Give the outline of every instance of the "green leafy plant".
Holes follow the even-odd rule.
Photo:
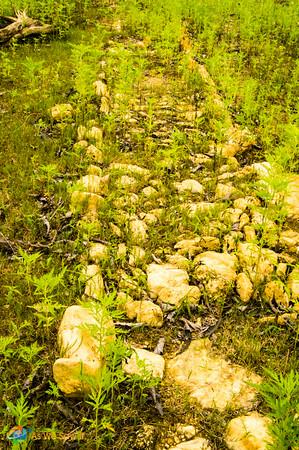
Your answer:
[[[30,406],[25,396],[21,392],[20,396],[15,403],[11,402],[12,401],[5,400],[5,403],[8,410],[8,413],[15,418],[16,424],[22,426],[26,426],[30,420],[34,418],[35,413],[38,409],[38,407],[36,406]]]

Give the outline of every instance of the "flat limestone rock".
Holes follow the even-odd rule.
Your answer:
[[[148,286],[151,296],[155,298],[156,296],[162,302],[171,304],[178,306],[185,300],[190,303],[195,304],[197,303],[200,297],[200,292],[197,286],[189,286],[189,277],[187,271],[179,268],[172,264],[157,264],[153,263],[148,266],[147,270]]]
[[[89,379],[96,383],[100,376],[101,371],[105,363],[105,350],[110,342],[114,340],[115,334],[113,320],[105,314],[98,304],[96,308],[74,305],[66,309],[58,333],[58,341],[61,357],[54,363],[53,370],[54,379],[63,393],[70,396],[81,396],[91,391]]]
[[[169,382],[174,382],[186,389],[189,392],[190,398],[200,403],[203,408],[216,408],[223,411],[227,406],[234,408],[250,408],[255,398],[255,389],[245,384],[249,382],[257,384],[262,380],[259,376],[246,370],[246,369],[230,363],[221,357],[213,354],[211,342],[207,339],[193,340],[186,351],[167,362],[167,368],[166,375]]]
[[[207,440],[203,438],[197,438],[190,441],[183,442],[179,444],[174,447],[172,447],[168,450],[211,450],[211,448]]]
[[[271,422],[271,420],[255,412],[248,415],[238,417],[230,421],[227,428],[225,439],[225,441],[229,449],[234,450],[265,450],[269,447],[266,445],[272,442],[272,440],[268,428]]]
[[[147,350],[133,347],[133,353],[131,357],[123,365],[124,372],[130,375],[138,375],[147,380],[149,376],[151,377],[158,378],[162,379],[164,375],[165,362],[162,356],[154,353]]]

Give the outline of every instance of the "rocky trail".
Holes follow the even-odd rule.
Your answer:
[[[90,392],[105,371],[108,350],[120,337],[128,352],[122,359],[123,376],[148,382],[156,380],[147,390],[147,413],[135,428],[128,428],[116,445],[107,448],[192,450],[207,449],[265,449],[271,438],[268,430],[269,420],[260,409],[255,385],[261,382],[261,372],[236,362],[227,348],[231,333],[234,343],[244,340],[244,330],[238,330],[234,314],[251,317],[246,333],[255,327],[298,327],[299,271],[296,267],[299,245],[299,176],[292,176],[285,198],[271,185],[276,169],[255,157],[255,137],[234,122],[204,65],[192,57],[192,42],[186,31],[182,29],[181,52],[185,68],[163,64],[145,42],[128,36],[124,24],[118,24],[117,39],[109,41],[99,65],[99,74],[93,85],[98,99],[99,116],[79,125],[74,150],[90,163],[85,174],[70,186],[70,212],[78,217],[77,225],[82,235],[82,298],[65,310],[59,330],[58,340],[61,356],[53,366],[54,379],[65,396],[79,398]],[[74,106],[63,104],[52,107],[52,119],[58,123],[74,115]],[[131,86],[122,84],[124,62],[133,74]],[[211,432],[213,420],[218,421],[218,432],[213,436]],[[200,89],[192,90],[192,82],[196,79]],[[110,78],[114,69],[115,79]]]

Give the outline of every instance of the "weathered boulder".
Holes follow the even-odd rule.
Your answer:
[[[252,296],[253,292],[253,285],[251,281],[248,276],[244,273],[242,272],[237,275],[236,286],[237,293],[239,294],[240,298],[244,303],[248,303],[250,300]]]
[[[92,385],[96,385],[100,378],[101,371],[105,363],[105,354],[108,348],[109,343],[113,341],[115,336],[113,320],[98,305],[94,308],[74,305],[66,309],[58,333],[58,343],[62,357],[55,361],[53,368],[53,374],[55,380],[62,392],[70,396],[80,396],[90,392]]]
[[[191,179],[187,179],[181,182],[176,182],[174,185],[178,192],[188,192],[196,194],[201,194],[204,192],[204,188],[202,184],[201,185],[198,181]]]
[[[58,104],[51,108],[51,115],[54,120],[59,121],[63,121],[64,119],[72,117],[73,113],[73,108],[71,104]]]
[[[169,264],[153,264],[148,265],[147,272],[148,288],[152,297],[154,298],[158,297],[161,302],[168,303],[178,306],[185,300],[189,303],[196,304],[200,297],[200,290],[195,286],[191,286],[188,284],[189,278],[187,271],[182,269],[178,269],[175,265]]]
[[[228,293],[234,284],[237,274],[236,275],[237,260],[236,256],[225,253],[219,253],[211,251],[207,251],[197,256],[194,261],[195,267],[195,274],[198,280],[204,284],[206,293],[210,296],[217,297],[225,295]]]
[[[133,351],[132,355],[123,365],[124,372],[130,375],[138,375],[145,380],[151,378],[157,378],[162,379],[164,375],[165,363],[164,358],[160,355],[154,353],[144,349],[133,347]]]
[[[268,444],[273,443],[270,433],[268,429],[271,423],[270,419],[261,415],[256,412],[247,415],[238,417],[230,421],[226,430],[225,441],[229,449],[234,450],[265,450],[268,448]]]
[[[92,264],[87,266],[82,275],[82,280],[86,282],[84,294],[87,298],[97,299],[99,300],[103,297],[104,293],[104,284],[102,276],[100,267],[96,264]]]
[[[190,441],[186,441],[179,444],[174,447],[172,447],[168,450],[211,450],[211,448],[207,440],[203,438],[197,438]]]
[[[251,407],[255,397],[255,389],[248,385],[247,382],[255,383],[259,383],[261,380],[259,376],[246,370],[246,369],[230,363],[221,357],[214,354],[211,343],[208,339],[193,340],[186,351],[167,362],[167,368],[166,375],[169,382],[174,382],[186,389],[189,392],[190,398],[196,400],[204,408],[215,408],[222,410],[229,406],[233,408],[247,408]]]

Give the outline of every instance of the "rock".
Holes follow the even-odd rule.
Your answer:
[[[77,142],[76,142],[73,147],[73,149],[75,152],[79,152],[79,153],[84,149],[88,147],[88,142],[85,140],[81,140]]]
[[[253,292],[253,285],[251,281],[248,276],[244,273],[242,272],[237,275],[236,288],[238,294],[239,294],[240,298],[244,303],[248,303],[250,300],[252,296]]]
[[[292,300],[298,300],[299,298],[299,268],[297,267],[298,268],[294,268],[292,272],[290,274],[287,281],[287,286],[290,292],[290,293]]]
[[[93,85],[95,88],[96,95],[100,97],[109,97],[109,94],[107,84],[102,80],[98,80],[94,82]]]
[[[178,192],[189,192],[195,194],[203,194],[204,190],[204,188],[198,181],[191,179],[186,179],[188,180],[183,180],[185,181],[175,183],[174,185]]]
[[[251,165],[251,167],[254,173],[255,173],[261,178],[266,178],[270,175],[272,168],[271,164],[268,162],[263,162],[259,163],[255,163]]]
[[[86,152],[87,156],[89,156],[94,159],[94,161],[100,164],[104,163],[103,162],[103,152],[95,146],[94,145],[90,145],[86,148]]]
[[[239,230],[241,230],[246,226],[250,224],[250,220],[249,216],[245,213],[242,213],[239,220]]]
[[[144,221],[147,225],[151,225],[157,223],[158,221],[157,217],[153,214],[149,213],[140,213],[139,215],[140,219]]]
[[[286,325],[290,323],[296,323],[298,319],[298,315],[295,311],[294,313],[284,313],[277,317],[277,324],[282,326]]]
[[[97,216],[97,210],[103,205],[104,199],[100,195],[88,192],[78,191],[73,191],[71,195],[71,203],[70,208],[72,213],[90,213]]]
[[[299,253],[299,233],[295,231],[291,230],[285,230],[287,231],[282,231],[280,235],[279,242],[280,245],[287,248],[290,252]]]
[[[105,363],[105,356],[109,343],[113,341],[115,336],[113,322],[109,316],[103,311],[99,305],[93,308],[74,305],[66,309],[58,333],[58,340],[60,352],[63,357],[59,359],[54,363],[53,370],[54,379],[63,393],[70,396],[80,396],[91,392],[90,380],[95,387],[100,380],[101,371]]]
[[[168,255],[166,259],[168,263],[169,263],[175,266],[180,269],[187,270],[190,268],[191,261],[185,257],[179,254],[176,254],[172,255]]]
[[[244,212],[247,209],[251,209],[254,207],[260,206],[260,200],[255,197],[251,196],[245,196],[247,197],[235,199],[233,204],[235,209],[240,209]]]
[[[83,190],[84,190],[91,193],[100,194],[107,194],[108,190],[109,179],[109,175],[108,175],[101,177],[97,175],[87,175],[83,177],[79,180],[79,184],[83,186]]]
[[[153,264],[148,265],[147,272],[147,278],[149,291],[151,296],[158,297],[161,302],[169,303],[179,307],[184,300],[191,304],[196,304],[200,297],[200,290],[195,286],[191,286],[188,284],[189,278],[187,271],[182,269],[178,269],[175,265],[169,264]]]
[[[249,275],[250,280],[255,284],[269,279],[274,271],[274,266],[276,266],[278,261],[278,257],[276,253],[266,248],[260,248],[257,244],[251,243],[246,243],[238,242],[237,253],[239,260],[241,266],[244,272]]]
[[[104,260],[107,260],[109,257],[109,251],[108,246],[101,243],[91,243],[89,249],[89,256],[90,260],[97,264]]]
[[[117,253],[116,255],[118,259],[126,259],[127,253],[127,248],[125,243],[121,243],[119,244],[118,245]]]
[[[137,375],[146,380],[150,378],[157,378],[162,379],[164,375],[165,362],[162,356],[146,350],[138,348],[133,347],[133,353],[131,357],[123,364],[123,368],[124,372],[130,375]]]
[[[241,209],[231,208],[227,208],[226,210],[221,213],[220,217],[222,221],[226,224],[231,225],[238,223],[242,214],[242,210]]]
[[[294,175],[288,185],[288,190],[287,194],[285,198],[285,203],[289,219],[290,218],[295,219],[299,219],[299,175]]]
[[[109,167],[109,169],[110,171],[115,170],[122,171],[126,173],[136,174],[137,175],[146,177],[150,175],[150,171],[147,169],[140,167],[136,165],[120,163],[111,163]]]
[[[190,398],[196,400],[204,408],[216,408],[222,411],[227,407],[236,408],[247,408],[251,407],[254,400],[256,392],[247,382],[258,384],[261,380],[259,376],[246,370],[246,369],[230,363],[213,353],[211,343],[208,339],[193,340],[188,349],[184,352],[172,359],[168,361],[166,375],[169,382],[174,382],[181,386],[189,392]]]
[[[136,179],[136,178],[125,175],[122,175],[119,180],[119,184],[123,189],[135,192],[138,182]]]
[[[91,265],[88,265],[83,274],[83,279],[86,283],[84,294],[87,298],[90,298],[99,300],[103,297],[104,293],[104,284],[102,276],[100,267],[95,264]]]
[[[115,224],[111,222],[110,222],[109,226],[110,226],[112,233],[116,236],[120,238],[121,236],[122,238],[122,232],[120,228]]]
[[[91,165],[89,166],[88,166],[87,170],[87,174],[90,175],[95,175],[101,177],[102,175],[102,169],[99,167],[95,165]]]
[[[205,291],[208,295],[216,297],[225,295],[229,292],[235,281],[237,276],[236,272],[237,260],[236,256],[224,253],[219,253],[211,251],[207,251],[197,256],[194,261],[195,267],[195,274],[198,280],[204,283]]]
[[[233,252],[235,251],[237,247],[237,243],[241,240],[242,240],[243,236],[241,232],[237,231],[231,231],[231,232],[227,234],[224,238],[223,245],[223,251],[228,253]]]
[[[85,140],[87,134],[87,130],[85,126],[80,125],[77,130],[78,140],[80,141]]]
[[[145,260],[146,256],[146,253],[144,249],[140,247],[136,246],[134,246],[131,251],[130,255],[129,256],[129,265],[134,266],[135,266],[141,263]]]
[[[147,226],[142,220],[138,219],[130,221],[130,229],[132,242],[134,242],[138,243],[146,241],[148,237],[147,232]]]
[[[249,242],[254,243],[256,240],[256,232],[254,227],[250,225],[246,225],[243,230],[246,242]]]
[[[220,242],[218,238],[211,236],[202,236],[191,239],[187,239],[180,241],[175,244],[174,248],[177,249],[179,254],[183,255],[187,255],[191,258],[204,250],[219,250],[220,246]]]
[[[51,108],[51,115],[54,120],[58,121],[62,121],[65,119],[72,117],[73,113],[73,108],[71,104],[58,104]]]
[[[192,439],[196,434],[196,428],[192,425],[188,425],[178,424],[176,427],[176,433],[180,436],[186,439]]]
[[[217,205],[214,204],[216,203],[206,202],[200,202],[196,203],[183,203],[181,206],[182,210],[187,212],[189,216],[189,217],[193,217],[198,214],[201,213],[207,213],[214,209]]]
[[[158,192],[155,188],[151,186],[148,186],[142,189],[142,191],[143,195],[148,198],[156,196],[158,193]]]
[[[103,138],[103,130],[95,126],[94,126],[90,129],[86,130],[85,135],[86,138],[89,139],[96,141],[96,145],[101,146]]]
[[[276,273],[277,277],[281,279],[285,279],[285,278],[287,271],[288,265],[285,263],[279,263],[277,266]]]
[[[234,186],[230,184],[226,184],[218,183],[216,187],[215,196],[215,200],[227,200],[231,198],[237,191],[235,187]]]
[[[190,441],[183,442],[179,444],[174,447],[172,447],[168,450],[211,450],[211,448],[207,440],[203,438],[197,438]]]
[[[229,449],[234,450],[267,450],[268,444],[273,443],[270,433],[268,429],[272,419],[270,419],[261,415],[256,412],[253,412],[247,415],[238,417],[230,421],[228,425],[225,437],[225,441]]]
[[[271,304],[273,300],[275,301],[277,305],[282,307],[284,308],[288,308],[289,306],[289,297],[287,293],[285,292],[283,283],[277,280],[273,280],[269,282],[265,285],[264,292],[264,296],[267,301]]]

